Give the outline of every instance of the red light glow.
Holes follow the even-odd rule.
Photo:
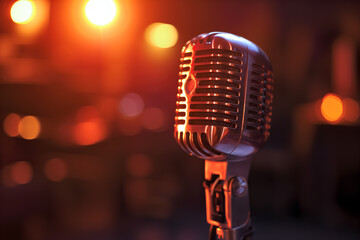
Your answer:
[[[18,126],[20,121],[20,117],[18,114],[12,113],[5,117],[3,124],[4,130],[4,131],[7,135],[11,137],[15,137],[19,135]]]
[[[14,163],[11,169],[11,176],[13,181],[18,184],[26,184],[30,182],[32,180],[33,176],[33,171],[31,166],[28,162],[24,161],[22,161]]]
[[[91,106],[84,106],[78,110],[76,117],[77,122],[75,126],[73,134],[75,142],[80,145],[91,145],[96,143],[105,139],[107,134],[107,130],[106,126],[104,122],[100,117],[99,111],[95,107]]]
[[[50,180],[56,182],[62,181],[67,176],[68,170],[67,166],[64,160],[59,158],[52,158],[54,159],[50,159],[46,164],[44,170],[45,176]]]

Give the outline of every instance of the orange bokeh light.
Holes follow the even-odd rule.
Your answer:
[[[8,115],[7,115],[3,123],[4,131],[7,135],[11,137],[15,137],[19,135],[18,126],[20,121],[20,117],[18,114],[12,113]]]
[[[41,124],[37,117],[33,116],[24,116],[20,121],[18,126],[18,130],[21,137],[25,139],[30,140],[37,138],[39,136],[41,129]]]
[[[54,159],[50,159],[45,165],[44,172],[46,177],[50,180],[56,182],[62,181],[67,176],[68,170],[67,166],[64,160],[59,158],[52,158]]]
[[[100,117],[99,111],[95,107],[91,106],[84,106],[78,110],[76,117],[77,122],[75,126],[73,134],[75,142],[80,145],[91,145],[96,143],[106,138],[107,133],[107,129],[105,123]]]
[[[26,184],[30,182],[32,180],[33,176],[33,171],[31,166],[28,162],[24,161],[22,161],[14,163],[11,169],[11,177],[13,181],[14,182],[18,184]]]
[[[177,43],[178,37],[178,32],[174,25],[162,23],[153,23],[146,29],[145,36],[146,40],[152,45],[161,48],[168,48],[172,47]]]
[[[321,112],[323,116],[327,121],[331,122],[335,122],[339,120],[343,113],[343,105],[342,101],[337,95],[329,93],[323,97],[321,105]]]

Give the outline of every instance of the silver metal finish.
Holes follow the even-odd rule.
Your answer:
[[[200,35],[187,42],[181,53],[174,135],[180,146],[190,154],[205,159],[205,179],[204,183],[206,202],[207,221],[212,226],[210,232],[210,239],[217,239],[240,240],[250,238],[252,231],[251,225],[247,179],[250,167],[250,157],[268,140],[271,121],[273,96],[273,76],[271,64],[265,53],[253,43],[243,38],[228,33],[218,32],[213,32]]]
[[[224,160],[227,155],[233,155],[241,157],[247,156],[257,151],[265,142],[269,135],[272,111],[273,91],[273,77],[271,65],[265,53],[253,43],[243,38],[228,33],[215,32],[203,34],[187,42],[183,48],[181,54],[175,125],[175,137],[186,152],[201,158],[215,160]]]

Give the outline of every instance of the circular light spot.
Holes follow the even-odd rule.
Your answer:
[[[113,21],[116,15],[117,11],[117,7],[114,1],[112,0],[89,0],[85,7],[85,12],[86,16],[90,22],[94,24],[99,26],[103,26],[108,24]]]
[[[142,99],[139,95],[134,93],[130,93],[130,94],[125,95],[120,102],[119,106],[119,110],[124,116],[129,117],[135,117],[139,115],[143,112],[144,107],[144,103]]]
[[[5,117],[3,124],[4,130],[4,131],[7,135],[11,137],[15,137],[19,135],[18,126],[20,121],[20,117],[18,114],[12,113]]]
[[[161,129],[164,125],[165,121],[165,115],[163,111],[161,109],[157,108],[150,107],[150,108],[145,109],[142,115],[142,119],[141,119],[143,127],[149,130],[157,130]]]
[[[76,143],[80,145],[91,145],[96,143],[104,139],[105,139],[107,131],[106,127],[102,120],[98,118],[94,119],[92,119],[82,122],[76,124],[74,131],[74,138]]]
[[[337,95],[333,94],[328,94],[323,97],[323,98],[321,106],[321,112],[324,118],[329,121],[332,122],[339,120],[343,112],[343,105],[341,100]]]
[[[178,38],[178,34],[177,30],[174,26],[170,24],[160,23],[153,23],[146,29],[145,36],[148,42],[152,45],[161,48],[169,48],[174,46],[177,42]]]
[[[67,176],[68,170],[67,166],[64,160],[59,158],[52,158],[54,159],[50,159],[46,164],[44,170],[45,175],[48,179],[52,181],[57,182],[61,181]]]
[[[15,183],[20,184],[26,184],[30,182],[33,176],[33,171],[31,166],[28,162],[24,161],[22,161],[14,163],[11,169],[11,173],[12,179]]]
[[[136,177],[146,177],[150,175],[152,173],[153,169],[153,164],[150,158],[147,156],[143,154],[134,154],[128,159],[127,163],[126,168],[129,174]]]
[[[40,133],[41,129],[41,125],[38,119],[34,116],[24,116],[20,121],[18,126],[18,130],[21,137],[25,139],[30,140],[37,138]]]
[[[15,2],[11,8],[10,12],[11,18],[15,23],[21,24],[25,24],[31,21],[34,15],[35,10],[35,6],[33,2],[34,1],[25,0],[21,0],[16,2]]]
[[[359,107],[359,103],[353,99],[349,98],[347,98],[343,100],[344,111],[343,116],[344,119],[350,122],[355,122],[358,120],[360,111]]]

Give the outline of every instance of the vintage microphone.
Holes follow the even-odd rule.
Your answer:
[[[202,34],[187,42],[181,53],[175,124],[175,138],[181,147],[189,154],[205,159],[205,178],[204,185],[206,197],[206,208],[207,220],[210,225],[210,239],[221,239],[232,240],[249,239],[252,233],[252,228],[250,216],[247,177],[249,172],[251,155],[257,151],[266,141],[269,135],[272,111],[273,93],[273,76],[271,64],[265,53],[253,43],[243,38],[228,33],[218,32],[212,32],[206,34]]]

